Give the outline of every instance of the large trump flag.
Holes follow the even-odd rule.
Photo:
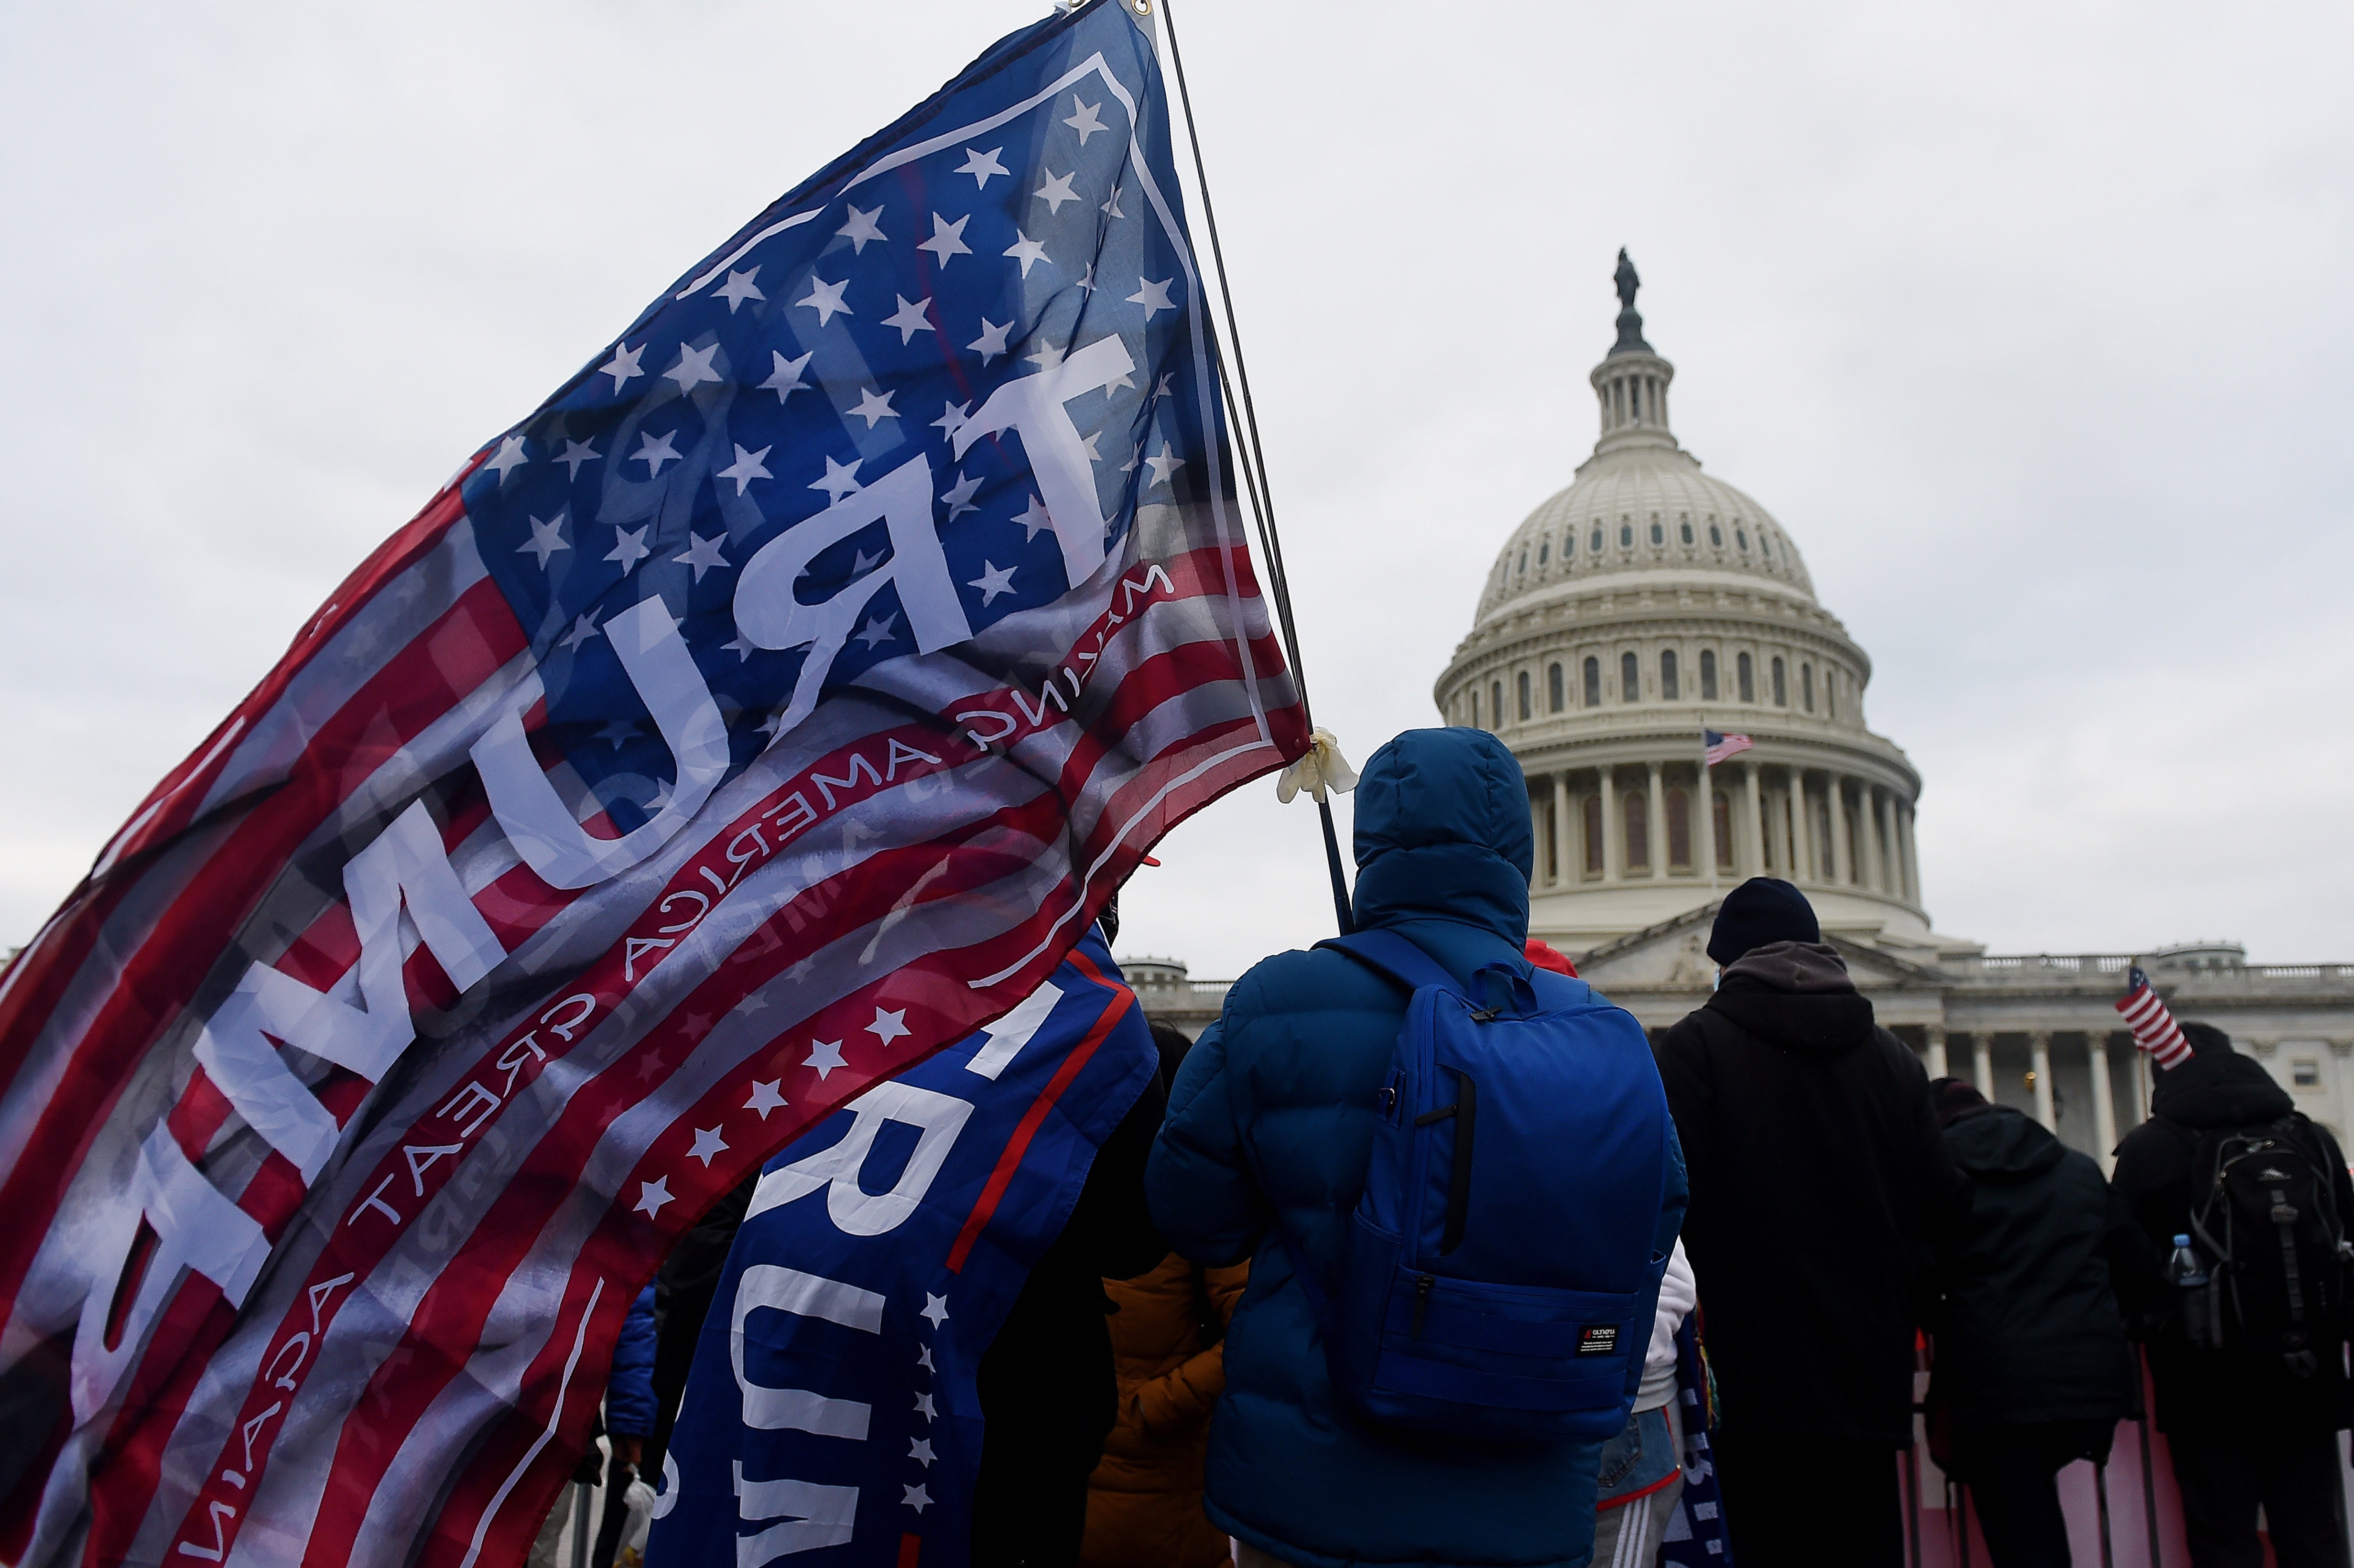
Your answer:
[[[672,1238],[800,1129],[1035,991],[1135,861],[1179,818],[1306,749],[1299,700],[1268,629],[1235,514],[1213,344],[1172,174],[1165,106],[1149,36],[1105,0],[1004,38],[938,94],[770,207],[685,274],[530,417],[498,439],[338,588],[256,691],[148,797],[0,989],[1,1562],[464,1565],[517,1559],[584,1439],[619,1323]]]

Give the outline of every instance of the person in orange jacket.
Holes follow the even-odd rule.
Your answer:
[[[1090,1481],[1081,1568],[1214,1568],[1230,1561],[1230,1542],[1203,1511],[1204,1467],[1211,1410],[1225,1388],[1223,1335],[1246,1282],[1248,1266],[1203,1268],[1172,1253],[1157,1268],[1132,1280],[1105,1282],[1119,1399],[1118,1421]],[[1164,1073],[1172,1077],[1191,1041],[1170,1024],[1155,1023],[1152,1030],[1162,1049]]]

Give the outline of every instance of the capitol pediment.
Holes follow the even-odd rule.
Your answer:
[[[1575,957],[1579,974],[1606,994],[1674,991],[1704,992],[1713,988],[1715,966],[1705,951],[1718,906],[1712,903]],[[1950,982],[1942,972],[1832,931],[1824,939],[1839,952],[1860,990],[1868,993],[1911,990],[1939,990]]]

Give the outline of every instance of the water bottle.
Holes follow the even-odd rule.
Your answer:
[[[2221,1349],[2221,1323],[2213,1281],[2210,1270],[2192,1247],[2189,1234],[2177,1234],[2174,1239],[2174,1251],[2167,1267],[2167,1277],[2177,1290],[2185,1337],[2194,1347],[2210,1350]]]

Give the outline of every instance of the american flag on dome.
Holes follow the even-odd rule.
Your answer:
[[[461,1567],[520,1560],[580,1446],[628,1304],[676,1234],[802,1128],[1032,994],[1156,838],[1216,796],[1305,752],[1309,739],[1238,528],[1215,367],[1150,39],[1119,5],[1098,2],[1010,35],[926,102],[772,206],[678,281],[530,417],[497,440],[337,589],[261,684],[154,791],[0,984],[0,1373],[33,1458],[0,1507],[0,1561]],[[321,394],[364,398],[365,366]]]
[[[2113,1005],[2123,1015],[2138,1048],[2150,1053],[2160,1069],[2169,1069],[2189,1059],[2192,1054],[2190,1044],[2144,971],[2136,964],[2129,970],[2127,993]]]
[[[1726,734],[1703,728],[1704,765],[1713,767],[1754,747],[1754,741],[1749,736],[1741,734]]]

